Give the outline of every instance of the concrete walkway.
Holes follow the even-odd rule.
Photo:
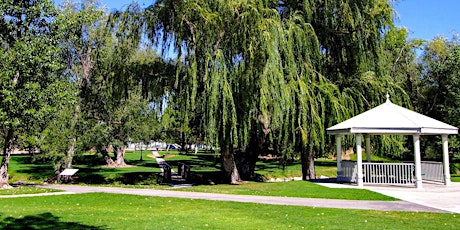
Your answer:
[[[83,186],[67,185],[46,185],[43,187],[63,190],[75,194],[98,192],[136,195],[164,197],[208,200],[227,201],[251,203],[271,204],[278,205],[306,206],[313,207],[336,208],[370,210],[393,211],[428,212],[447,212],[447,211],[405,201],[366,201],[348,200],[328,199],[306,198],[281,197],[269,196],[234,195],[230,194],[203,193],[197,192],[170,191],[168,190],[142,189],[106,187]]]
[[[161,171],[163,172],[164,170],[162,166],[162,165],[166,163],[166,161],[159,155],[158,151],[154,150],[152,150],[152,154],[157,162],[157,164],[158,164]],[[173,169],[171,169],[171,173],[175,173]]]
[[[423,183],[423,189],[417,189],[414,187],[392,186],[372,186],[364,185],[364,189],[366,189],[389,196],[397,198],[404,201],[446,211],[453,213],[460,213],[460,183],[452,182],[450,186],[438,184]],[[326,183],[318,183],[321,185],[333,188],[358,188],[356,185],[348,184]]]

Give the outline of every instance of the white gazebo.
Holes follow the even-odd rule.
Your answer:
[[[458,128],[396,105],[392,103],[387,95],[386,102],[372,109],[331,127],[327,129],[327,133],[336,136],[337,156],[337,168],[338,180],[353,182],[357,183],[358,187],[363,187],[363,183],[376,184],[411,184],[415,183],[416,188],[422,189],[422,166],[420,150],[420,135],[441,135],[443,146],[443,164],[440,163],[438,169],[432,169],[438,171],[442,178],[441,182],[446,185],[450,185],[450,180],[448,148],[448,134],[458,134]],[[399,164],[395,163],[370,163],[370,135],[390,135],[388,134],[413,135],[414,151],[414,163],[403,163]],[[357,161],[350,166],[349,162],[342,162],[341,137],[344,135],[356,135],[356,141]],[[362,144],[361,142],[363,134],[365,136],[366,146],[367,163],[362,163]]]

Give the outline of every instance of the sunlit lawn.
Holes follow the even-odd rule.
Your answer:
[[[397,212],[372,211],[335,209],[274,205],[216,201],[152,197],[129,195],[93,193],[91,194],[65,195],[46,197],[16,198],[6,198],[0,199],[0,229],[165,229],[312,229],[457,229],[460,224],[459,216],[452,214]]]
[[[0,198],[0,229],[174,229],[182,228],[191,229],[284,229],[288,228],[301,229],[451,229],[457,229],[460,225],[459,216],[452,214],[392,212],[333,209],[214,201],[137,196],[129,195],[93,193],[93,194],[66,195],[23,198]],[[302,181],[275,183],[260,183],[252,182],[239,185],[204,185],[180,189],[185,191],[274,196],[367,200],[396,200],[377,193],[359,189],[333,189]],[[81,169],[78,173],[79,179],[97,178],[93,180],[102,184],[119,186],[124,184],[139,185],[164,189],[173,189],[168,186],[157,186],[152,177],[159,169],[155,159],[147,156],[149,152],[143,151],[143,160],[140,160],[140,152],[129,152],[126,156],[126,162],[134,167],[122,168],[112,168],[100,167],[104,162],[95,155],[88,155],[78,160],[74,167]],[[163,158],[173,166],[182,161],[192,165],[192,172],[197,173],[218,172],[220,167],[213,154],[182,155],[169,151]],[[52,165],[42,162],[31,162],[22,156],[15,156],[11,167],[15,178],[36,179],[52,173]],[[284,172],[277,162],[263,162],[257,165],[257,173],[265,176],[272,175],[276,177],[291,177],[300,176],[300,165],[296,163],[287,166]],[[317,175],[335,176],[335,161],[321,160],[316,162]],[[0,195],[48,192],[52,191],[27,186],[8,190],[0,190]],[[459,175],[452,175],[452,181],[460,181]]]
[[[60,190],[51,189],[34,187],[35,186],[18,186],[20,187],[15,187],[8,189],[0,189],[0,194],[1,196],[10,195],[29,194],[48,193],[56,192],[60,192]]]
[[[301,177],[302,173],[301,172],[301,166],[300,161],[296,161],[289,163],[284,167],[280,165],[278,161],[259,161],[256,165],[256,173],[262,175],[267,179],[274,178],[288,178]],[[320,159],[315,161],[315,171],[318,177],[322,176],[329,177],[336,177],[337,174],[336,161],[331,160],[327,159]]]
[[[214,193],[237,194],[251,195],[274,196],[299,197],[310,198],[346,199],[351,200],[397,200],[394,198],[390,197],[364,189],[342,188],[330,188],[305,181],[293,181],[289,182],[275,182],[271,183],[255,182],[251,182],[239,185],[226,185],[226,184],[211,186],[194,186],[190,188],[181,188],[180,191],[186,191],[205,192]]]
[[[346,189],[330,189],[312,183],[301,181],[286,183],[259,183],[251,182],[236,186],[223,184],[213,185],[203,185],[219,177],[220,165],[217,154],[205,153],[182,155],[177,151],[163,151],[159,153],[174,169],[179,161],[192,166],[192,174],[197,181],[193,181],[198,185],[183,190],[205,192],[274,196],[284,196],[341,199],[387,200],[392,199],[366,190]],[[100,155],[90,153],[77,157],[73,167],[81,169],[76,175],[78,183],[83,184],[118,186],[136,186],[160,189],[173,189],[170,187],[157,185],[157,176],[160,170],[155,159],[151,157],[151,151],[142,151],[142,160],[140,160],[141,152],[127,151],[126,156],[126,163],[132,167],[124,168],[108,168],[104,166],[104,161]],[[54,171],[51,164],[41,161],[31,161],[30,156],[22,155],[11,157],[10,171],[11,184],[20,181],[41,183],[47,178],[53,175]],[[276,161],[257,162],[256,173],[267,178],[292,178],[301,176],[301,167],[299,162],[290,163],[284,168]],[[315,161],[317,176],[336,177],[336,162],[328,159],[320,159]],[[460,176],[453,174],[452,181],[460,183]]]

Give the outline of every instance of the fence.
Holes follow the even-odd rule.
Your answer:
[[[422,180],[427,181],[444,183],[445,181],[444,174],[443,165],[441,162],[437,162],[423,161],[422,163],[421,161]]]
[[[343,182],[356,183],[357,181],[357,163],[352,161],[342,161],[341,164],[342,168],[342,172],[341,175],[338,176],[338,180],[339,182]]]
[[[364,176],[363,178],[363,182],[369,184],[415,184],[415,165],[412,163],[363,163],[363,172]]]
[[[373,163],[363,162],[363,182],[367,184],[406,184],[415,184],[415,163]],[[439,162],[429,162],[425,161],[421,162],[422,180],[427,181],[444,183],[445,179],[444,177],[443,164]],[[341,165],[342,167],[342,173],[338,176],[338,180],[341,182],[357,183],[357,163],[350,161],[342,161]]]

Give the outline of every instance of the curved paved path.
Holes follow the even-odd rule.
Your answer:
[[[108,187],[81,186],[70,185],[45,185],[42,187],[64,190],[67,194],[71,193],[76,194],[98,192],[136,195],[194,199],[226,201],[253,203],[300,206],[332,208],[355,209],[370,210],[393,211],[428,212],[448,212],[446,211],[417,204],[405,201],[371,201],[349,200],[328,199],[306,198],[281,197],[269,196],[236,195],[230,194],[203,193],[199,192],[190,192],[163,190],[147,189],[122,188]]]

